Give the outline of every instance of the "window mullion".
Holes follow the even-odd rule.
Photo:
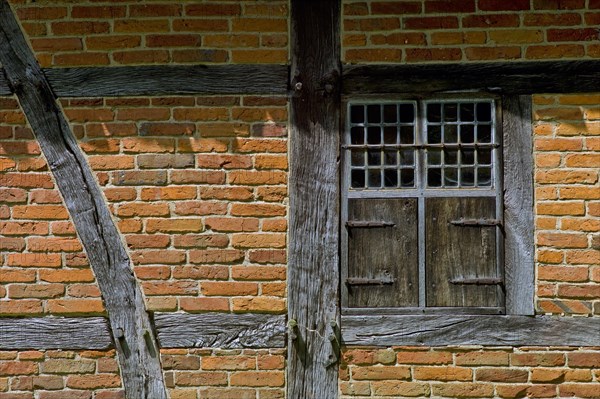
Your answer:
[[[425,186],[425,158],[424,154],[425,150],[422,146],[416,149],[416,177],[417,175],[416,187],[419,192],[418,201],[418,250],[419,290],[419,307],[426,308],[426,267],[425,260],[426,256],[425,223],[425,199],[423,193]],[[415,135],[417,145],[422,145],[426,143],[425,103],[419,102],[416,108],[416,116],[417,120],[415,124],[417,131]]]

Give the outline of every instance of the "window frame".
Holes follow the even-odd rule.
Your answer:
[[[378,104],[406,102],[415,102],[415,125],[420,125],[415,130],[416,135],[425,135],[424,131],[419,132],[424,126],[422,112],[428,101],[493,100],[495,104],[496,143],[500,144],[495,157],[495,184],[499,184],[497,191],[497,214],[503,216],[504,224],[503,229],[498,229],[497,252],[498,264],[504,275],[505,293],[505,307],[500,311],[473,307],[447,308],[425,307],[422,298],[422,288],[419,289],[419,307],[353,308],[348,307],[348,288],[345,282],[348,277],[348,232],[343,223],[340,227],[340,247],[341,251],[340,290],[342,315],[429,315],[433,314],[462,315],[500,314],[511,315],[534,315],[533,210],[533,155],[531,117],[531,96],[502,96],[478,92],[465,93],[436,94],[424,96],[419,95],[363,97],[344,98],[342,104],[342,133],[345,137],[341,142],[345,144],[349,135],[349,111],[351,103],[368,104]],[[347,221],[350,178],[348,174],[350,169],[348,152],[343,145],[341,153],[342,159],[341,166],[340,221]],[[424,287],[425,276],[419,264],[419,285]],[[457,189],[439,188],[452,195]],[[416,178],[418,160],[415,156],[415,182]],[[383,193],[376,198],[385,198],[387,194]],[[390,191],[382,187],[379,191]],[[419,242],[425,241],[419,236]],[[423,189],[415,187],[410,190]]]

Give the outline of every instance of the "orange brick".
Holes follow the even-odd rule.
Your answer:
[[[10,362],[0,362],[0,376],[9,376],[11,377],[19,375],[29,375],[34,374],[38,372],[38,366],[36,362],[28,361],[14,361]]]
[[[374,394],[378,395],[389,396],[416,397],[429,397],[430,391],[430,384],[414,382],[392,381],[375,381],[371,383]]]
[[[110,388],[116,388],[121,387],[121,380],[118,375],[110,374],[93,374],[95,375],[75,376],[68,376],[66,380],[66,386],[70,388],[79,389],[87,389]]]
[[[442,352],[435,351],[431,352],[398,352],[397,357],[397,362],[400,364],[448,364],[452,363],[452,354],[448,352]]]
[[[494,386],[490,384],[468,383],[447,383],[443,384],[432,384],[432,394],[435,395],[460,398],[485,398],[494,396]]]
[[[96,369],[96,364],[93,360],[87,359],[48,359],[39,365],[42,373],[49,374],[83,374],[94,373]]]
[[[132,261],[135,265],[158,264],[182,264],[185,260],[185,252],[178,250],[143,250],[141,251],[135,251],[131,253],[131,257]]]
[[[60,254],[32,253],[14,253],[7,255],[6,260],[8,266],[27,267],[47,267],[51,268],[60,267],[62,263],[61,256]]]
[[[186,201],[184,202],[179,202],[175,204],[175,209],[174,213],[178,215],[186,216],[191,215],[225,215],[227,212],[227,204],[223,202],[194,201]]]
[[[369,366],[367,367],[355,367],[351,368],[351,372],[353,380],[406,380],[410,379],[410,368],[402,366]]]
[[[472,352],[456,353],[456,365],[463,366],[480,366],[484,365],[495,366],[509,366],[509,354],[501,351],[474,351]]]
[[[256,357],[252,356],[213,356],[211,357],[206,357],[202,358],[202,370],[250,370],[256,368]]]
[[[239,280],[284,280],[286,277],[286,269],[282,267],[266,266],[242,266],[238,267],[232,267],[232,278]]]
[[[198,312],[221,311],[229,311],[229,301],[225,298],[180,298],[180,306],[182,310],[189,312]]]
[[[583,282],[587,281],[588,275],[588,269],[585,267],[574,267],[554,266],[540,265],[538,268],[538,278],[541,280],[557,281],[576,282]]]
[[[241,233],[239,234],[233,234],[232,239],[232,246],[242,248],[281,248],[286,246],[286,235],[278,233],[248,233],[250,234]]]
[[[17,283],[36,282],[36,270],[27,270],[17,269],[15,270],[3,270],[0,276],[0,283],[4,284],[9,283]]]
[[[0,315],[9,315],[13,316],[34,314],[38,314],[42,313],[42,302],[37,299],[24,299],[20,300],[6,300],[0,301]],[[1,362],[0,365],[1,368]]]
[[[68,219],[68,214],[66,209],[62,206],[45,205],[25,206],[18,205],[12,208],[12,214],[13,218],[18,219]]]
[[[95,281],[94,275],[90,269],[61,269],[59,270],[39,270],[39,276],[40,280],[48,282],[68,283],[79,282],[91,282]]]
[[[600,387],[596,382],[591,384],[563,384],[559,385],[559,392],[561,397],[566,397],[589,398],[596,398],[600,397]]]
[[[82,250],[82,247],[78,239],[64,238],[53,238],[31,237],[27,239],[29,251],[36,252],[78,252]]]
[[[581,216],[585,215],[585,203],[582,201],[563,201],[559,202],[542,202],[537,204],[537,214],[544,215],[566,215]]]
[[[565,358],[564,354],[560,353],[512,353],[510,357],[511,359],[511,364],[514,366],[547,366],[552,367],[561,366],[565,365]]]
[[[283,298],[259,296],[261,297],[232,298],[233,312],[244,312],[277,313],[283,313],[286,309],[286,302]]]
[[[121,141],[124,153],[165,153],[174,152],[175,148],[175,143],[173,139],[162,139],[154,138],[150,139],[142,138],[125,138]]]
[[[104,312],[104,307],[101,299],[50,299],[48,302],[48,312],[56,314],[99,314]]]
[[[587,238],[584,234],[568,233],[539,233],[537,241],[538,245],[555,247],[556,248],[587,248]]]
[[[596,298],[600,296],[600,285],[560,285],[558,288],[558,296],[568,298]]]
[[[198,295],[198,283],[194,281],[179,281],[157,282],[149,282],[145,281],[141,283],[144,294],[150,296],[180,295]]]
[[[259,224],[258,223],[258,219],[254,218],[231,218],[213,217],[211,218],[206,218],[205,221],[206,227],[214,231],[232,232],[253,231],[258,231]]]
[[[245,155],[229,155],[207,154],[200,154],[196,156],[197,167],[201,168],[216,169],[247,169],[252,167],[252,157]]]
[[[201,198],[208,199],[215,199],[236,200],[241,201],[248,200],[253,198],[253,192],[251,188],[247,187],[217,187],[212,186],[208,187],[200,187],[200,194]]]
[[[413,368],[413,375],[414,379],[421,380],[448,381],[469,381],[473,378],[471,369],[469,368],[448,366],[422,366]]]
[[[255,283],[231,282],[202,282],[201,285],[202,294],[208,296],[233,296],[254,295],[258,295],[258,285]]]
[[[145,203],[125,203],[118,206],[116,210],[116,215],[123,217],[147,217],[168,216],[170,212],[168,204],[164,203],[151,204]]]

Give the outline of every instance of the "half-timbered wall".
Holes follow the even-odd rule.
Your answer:
[[[243,315],[284,317],[287,311],[288,187],[288,99],[283,91],[276,95],[240,94],[60,98],[60,104],[96,178],[128,252],[148,310],[157,313],[159,340],[170,324],[161,314],[230,315],[232,322]],[[42,67],[220,64],[287,64],[289,59],[289,1],[253,1],[40,1],[10,0]],[[458,0],[364,1],[343,0],[341,10],[342,64],[396,64],[599,59],[600,2],[596,0]],[[535,175],[535,313],[565,317],[600,318],[600,94],[537,94],[532,97]],[[0,317],[107,317],[96,280],[52,176],[15,96],[0,97]],[[339,398],[391,397],[496,398],[543,397],[600,398],[600,351],[599,347],[470,346],[388,346],[342,347],[338,382]],[[171,399],[281,399],[286,395],[286,347],[280,322],[273,327],[276,337],[261,349],[247,349],[216,333],[195,342],[185,337],[160,351],[165,380]],[[104,349],[48,350],[0,348],[0,399],[124,399],[115,349],[103,341]],[[574,92],[586,82],[572,82]],[[202,322],[190,323],[191,328],[202,329]]]

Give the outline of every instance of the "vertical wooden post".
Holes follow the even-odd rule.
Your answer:
[[[324,399],[337,398],[339,343],[339,183],[340,71],[340,42],[339,38],[340,0],[291,0],[291,57],[290,172],[290,215],[288,293],[288,314],[291,331],[289,335],[288,380],[288,399]]]

